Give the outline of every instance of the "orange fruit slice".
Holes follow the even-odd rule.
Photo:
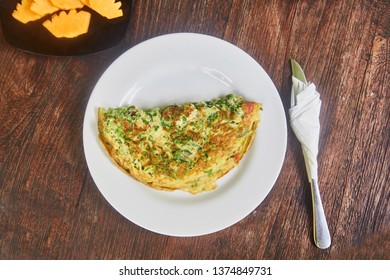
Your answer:
[[[84,4],[85,4],[98,13],[103,16],[109,19],[111,19],[123,16],[123,12],[121,8],[122,3],[120,1],[116,3],[116,0],[84,0]]]
[[[91,14],[87,11],[82,10],[78,12],[76,9],[80,9],[86,6],[108,19],[117,18],[123,16],[122,2],[117,0],[21,0],[21,2],[17,4],[15,9],[12,14],[15,19],[25,24],[42,18],[47,15],[52,15],[51,20],[46,20],[43,24],[44,27],[55,36],[59,38],[73,38],[88,32],[90,22],[91,18]]]
[[[25,24],[31,21],[34,21],[40,19],[41,17],[40,15],[32,11],[31,10],[31,6],[33,2],[33,0],[22,0],[20,4],[19,3],[17,4],[15,9],[12,14],[13,17],[17,20]]]
[[[65,10],[69,10],[74,9],[81,8],[85,5],[79,0],[50,0],[52,4],[60,9]]]
[[[59,10],[59,8],[55,6],[54,7],[50,1],[51,0],[33,0],[33,4],[32,2],[30,9],[35,13],[38,14],[43,17],[44,16],[48,14],[51,14]]]
[[[83,11],[70,10],[69,13],[62,11],[58,14],[54,14],[50,20],[46,20],[42,25],[51,32],[55,37],[60,38],[73,38],[83,34],[87,33],[88,31],[91,15],[89,12]]]

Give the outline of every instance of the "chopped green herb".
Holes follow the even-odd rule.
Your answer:
[[[209,176],[211,176],[213,172],[213,170],[211,169],[208,170],[204,172]]]
[[[162,126],[168,129],[170,129],[172,126],[172,122],[170,122],[170,121],[166,119],[162,119],[161,124]]]
[[[211,123],[218,119],[219,117],[218,113],[215,112],[211,114],[207,117],[207,120]]]

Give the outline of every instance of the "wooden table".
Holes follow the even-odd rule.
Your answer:
[[[254,1],[246,0],[162,1],[137,0],[132,2],[131,17],[125,40],[112,49],[96,54],[74,57],[43,56],[24,52],[14,48],[5,41],[0,26],[0,259],[389,259],[390,255],[389,110],[390,105],[389,58],[390,6],[388,1]],[[333,243],[329,249],[321,250],[314,246],[312,233],[311,195],[299,142],[288,126],[287,150],[281,172],[272,190],[261,204],[243,220],[224,230],[204,236],[185,238],[163,236],[141,228],[121,216],[101,195],[90,175],[83,152],[82,132],[84,112],[93,87],[107,67],[121,54],[133,46],[149,38],[173,32],[194,32],[212,35],[237,45],[259,62],[275,83],[287,114],[290,104],[291,73],[289,58],[295,58],[303,66],[309,80],[315,83],[322,97],[320,151],[318,158],[320,166],[319,183]]]

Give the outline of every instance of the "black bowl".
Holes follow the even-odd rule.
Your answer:
[[[87,7],[83,7],[82,9],[91,13],[91,19],[88,32],[75,38],[57,38],[48,31],[42,24],[46,20],[51,18],[51,14],[39,20],[23,24],[11,16],[17,4],[22,1],[6,0],[8,1],[1,1],[0,8],[0,14],[2,27],[5,38],[11,45],[22,50],[35,53],[49,55],[58,55],[62,56],[69,55],[83,55],[98,52],[112,47],[118,44],[123,38],[127,30],[130,14],[130,0],[121,0],[122,4],[123,16],[115,19],[107,19]]]

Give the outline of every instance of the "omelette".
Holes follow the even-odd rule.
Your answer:
[[[137,180],[148,186],[158,190],[181,190],[194,194],[212,190],[216,188],[216,180],[226,174],[238,164],[250,147],[256,133],[256,129],[260,121],[260,112],[262,105],[256,102],[246,101],[243,97],[233,94],[229,94],[212,100],[145,109],[141,109],[134,106],[127,106],[115,108],[98,108],[98,127],[99,139],[109,156],[118,167]]]

